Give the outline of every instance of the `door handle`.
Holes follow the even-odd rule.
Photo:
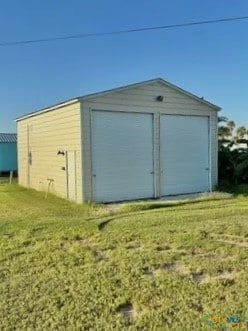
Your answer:
[[[154,174],[154,171],[151,171],[150,174]]]
[[[207,171],[209,171],[209,167],[208,167],[204,169]]]

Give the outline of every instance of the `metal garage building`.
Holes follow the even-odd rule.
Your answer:
[[[160,78],[76,98],[21,117],[17,119],[19,183],[24,186],[51,192],[68,199],[80,202],[88,201],[105,202],[159,197],[164,196],[209,191],[217,184],[217,113],[220,108]]]

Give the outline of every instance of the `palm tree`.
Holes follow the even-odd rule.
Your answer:
[[[243,126],[241,126],[236,129],[236,134],[238,139],[243,139],[247,133],[247,131],[245,127]]]
[[[228,120],[228,118],[224,116],[220,116],[222,117],[218,117],[218,123],[225,122],[225,124],[220,126],[219,125],[218,132],[219,139],[224,140],[230,139],[230,136],[232,136],[233,131],[235,127],[235,122],[230,120]]]
[[[226,125],[230,131],[230,134],[231,136],[235,127],[235,122],[230,120],[228,121],[227,121]]]
[[[218,123],[223,122],[227,122],[228,120],[228,118],[224,116],[218,116]]]
[[[220,126],[218,129],[218,135],[221,140],[225,140],[229,138],[230,136],[230,129],[226,126]]]
[[[219,126],[218,130],[219,144],[219,148],[225,147],[230,148],[232,147],[235,142],[236,144],[236,137],[233,137],[233,133],[235,126],[235,122],[231,120],[227,120],[229,119],[225,117],[218,117],[218,122],[226,122],[224,123],[226,124]]]

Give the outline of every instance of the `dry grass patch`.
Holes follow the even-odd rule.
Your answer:
[[[49,195],[46,199],[43,193],[23,189],[16,186],[0,186],[0,329],[5,331],[20,330],[73,330],[77,331],[98,330],[133,331],[137,330],[190,331],[205,331],[207,326],[202,318],[203,314],[220,314],[226,316],[232,312],[239,315],[242,320],[248,319],[247,313],[248,301],[248,255],[246,249],[237,245],[246,243],[248,232],[248,198],[244,197],[222,199],[219,195],[217,199],[205,197],[200,201],[186,201],[182,203],[160,204],[142,202],[142,206],[130,204],[130,208],[110,209],[106,206],[73,204]],[[231,244],[217,241],[218,239],[231,241]]]

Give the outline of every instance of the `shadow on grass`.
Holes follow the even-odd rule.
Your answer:
[[[144,211],[149,210],[166,208],[177,207],[194,204],[199,204],[203,202],[208,202],[229,199],[233,197],[233,195],[228,192],[219,193],[219,194],[214,196],[214,192],[212,195],[199,197],[198,198],[181,200],[175,201],[169,201],[159,202],[161,201],[153,202],[144,202],[132,203],[125,205],[123,205],[121,209],[118,211],[123,212],[127,212]]]
[[[199,198],[187,200],[180,201],[160,202],[149,202],[131,203],[126,205],[120,206],[121,208],[117,210],[114,214],[99,222],[97,225],[99,231],[103,231],[107,225],[113,221],[119,220],[125,218],[129,216],[140,215],[144,214],[149,211],[159,211],[159,209],[175,208],[175,212],[177,209],[177,207],[185,206],[194,204],[195,205],[205,202],[217,201],[225,199],[229,199],[233,197],[232,195],[221,195],[220,193],[219,197],[213,196],[212,198],[205,196]],[[200,209],[208,208],[207,209],[213,208],[207,206],[203,206]],[[87,219],[90,221],[95,221],[98,219],[94,218],[95,219]]]

